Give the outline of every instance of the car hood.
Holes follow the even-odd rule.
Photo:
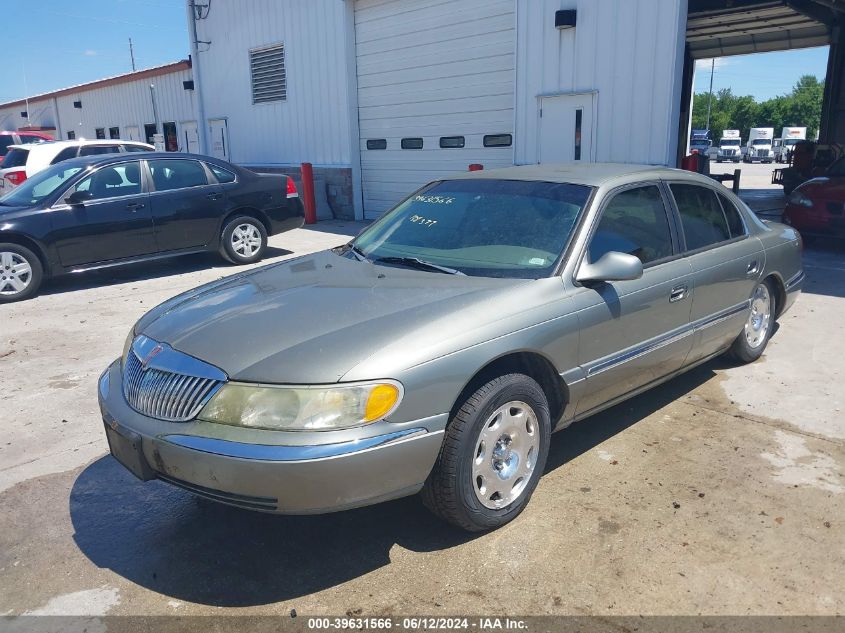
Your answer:
[[[801,192],[811,198],[840,200],[839,201],[845,200],[845,178],[839,177],[829,177],[825,176],[812,179],[802,184],[799,188]]]
[[[223,369],[234,380],[274,383],[328,383],[338,381],[356,367],[367,361],[367,378],[386,378],[392,373],[472,344],[476,337],[491,335],[483,329],[484,323],[506,324],[508,317],[531,309],[543,293],[534,287],[542,282],[560,285],[559,278],[534,281],[451,275],[361,263],[328,251],[261,268],[201,287],[164,303],[139,321],[136,331]],[[354,379],[362,379],[360,370]]]

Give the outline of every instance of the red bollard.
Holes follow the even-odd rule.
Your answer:
[[[469,171],[479,171],[484,169],[483,165],[481,164],[470,164],[469,167]]]
[[[315,224],[317,221],[315,191],[313,172],[313,168],[312,164],[306,162],[301,164],[301,171],[303,194],[303,201],[305,209],[305,224]]]

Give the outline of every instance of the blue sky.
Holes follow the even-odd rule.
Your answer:
[[[822,81],[825,77],[828,53],[828,47],[821,47],[780,52],[716,58],[713,87],[715,92],[722,88],[730,87],[737,96],[753,95],[758,102],[780,95],[789,93],[796,82],[803,74],[812,74]],[[695,93],[707,92],[709,87],[711,60],[699,60],[696,67],[695,82]]]
[[[187,58],[189,53],[185,0],[3,0],[3,32],[2,45],[4,65],[3,80],[0,84],[0,103],[32,95],[131,71],[128,38],[132,37],[137,68],[141,69]]]

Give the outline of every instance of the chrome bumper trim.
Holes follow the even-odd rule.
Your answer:
[[[788,293],[796,286],[802,283],[805,278],[805,274],[803,270],[801,270],[788,280],[785,284],[785,289]]]
[[[337,458],[411,440],[421,436],[432,435],[426,428],[412,428],[383,435],[345,442],[321,445],[300,446],[251,444],[213,438],[175,434],[159,436],[159,440],[184,448],[225,457],[272,462],[298,462]]]

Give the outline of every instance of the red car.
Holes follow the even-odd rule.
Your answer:
[[[791,225],[803,235],[812,236],[816,235],[845,237],[845,156],[832,164],[823,176],[814,178],[799,185],[788,197],[783,219],[784,223]]]
[[[8,150],[9,146],[14,145],[36,143],[54,140],[53,137],[41,132],[31,131],[0,131],[0,158],[4,157]]]

